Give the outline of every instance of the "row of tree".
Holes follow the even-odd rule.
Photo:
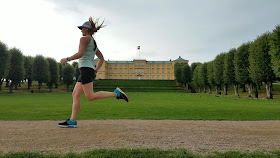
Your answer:
[[[52,58],[46,58],[41,55],[37,55],[36,57],[24,56],[20,50],[16,48],[8,49],[6,45],[0,41],[0,91],[2,88],[2,83],[6,80],[6,87],[10,87],[10,93],[13,93],[13,88],[17,89],[21,82],[26,81],[28,84],[28,90],[32,85],[32,81],[38,81],[39,91],[41,94],[42,90],[42,84],[46,83],[51,93],[53,88],[53,87],[57,88],[59,83],[67,85],[67,90],[69,89],[69,85],[73,83],[73,79],[77,78],[79,75],[78,67],[78,63],[74,62],[72,65],[68,64],[62,65],[58,63]]]
[[[244,92],[246,84],[248,88],[248,96],[252,98],[253,87],[257,98],[258,94],[258,87],[264,83],[266,87],[266,95],[267,99],[273,99],[272,90],[272,83],[280,78],[280,27],[279,25],[271,32],[267,32],[258,37],[252,42],[248,42],[243,44],[236,49],[235,48],[231,49],[227,52],[221,53],[215,57],[215,59],[209,62],[201,63],[194,63],[190,66],[186,64],[179,63],[175,65],[175,76],[177,81],[186,85],[192,85],[192,88],[200,91],[202,88],[206,93],[206,88],[209,87],[209,94],[213,86],[216,90],[216,94],[221,93],[219,92],[224,86],[224,94],[227,95],[228,87],[233,85],[235,92],[235,96],[239,96],[237,87],[242,86]]]

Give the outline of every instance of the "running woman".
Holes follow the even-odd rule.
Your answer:
[[[123,99],[128,102],[129,101],[127,96],[120,88],[116,88],[113,92],[99,91],[94,94],[93,88],[93,84],[92,82],[95,78],[97,73],[104,61],[104,58],[101,52],[98,48],[93,36],[99,29],[104,27],[103,22],[99,26],[98,22],[98,18],[94,23],[91,17],[88,19],[90,20],[85,22],[82,26],[78,26],[82,33],[82,37],[80,39],[79,49],[77,53],[69,57],[61,59],[61,63],[64,64],[72,60],[79,59],[79,67],[80,75],[78,78],[73,91],[72,96],[73,97],[72,112],[71,118],[68,119],[64,122],[59,123],[59,126],[62,127],[75,128],[77,125],[77,120],[76,122],[78,112],[80,108],[80,96],[83,91],[86,97],[88,101],[92,101],[100,99],[115,97],[118,99]],[[94,57],[95,55],[100,59],[95,69]]]

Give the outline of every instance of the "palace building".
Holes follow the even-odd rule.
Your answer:
[[[184,59],[179,56],[179,58],[175,60],[163,61],[148,61],[144,59],[135,59],[132,61],[111,61],[109,60],[104,62],[96,75],[96,79],[123,79],[144,80],[173,80],[175,79],[174,74],[174,65],[177,63],[189,63],[187,62],[189,61]]]

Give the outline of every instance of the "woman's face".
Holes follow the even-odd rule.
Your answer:
[[[81,31],[83,36],[86,36],[87,34],[88,28],[82,28],[82,30]]]

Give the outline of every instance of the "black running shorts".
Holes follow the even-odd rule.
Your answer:
[[[77,82],[81,82],[83,85],[91,82],[95,79],[96,75],[95,70],[91,68],[87,67],[81,67],[80,69],[79,67],[80,75],[78,78]]]

